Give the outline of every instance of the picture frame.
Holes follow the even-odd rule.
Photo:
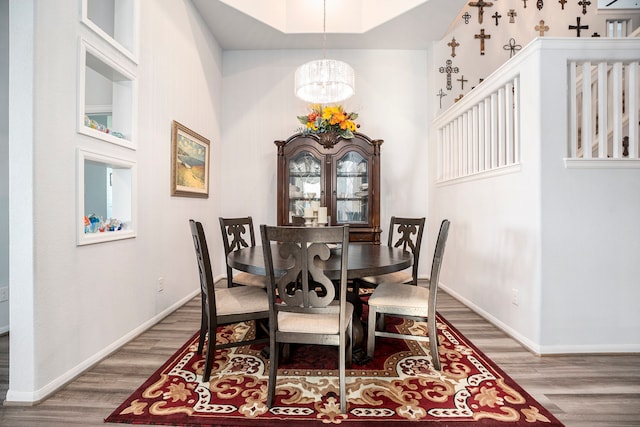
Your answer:
[[[172,151],[171,160],[172,164],[171,177],[171,195],[186,197],[208,198],[209,190],[210,160],[210,141],[206,138],[174,120],[172,123]]]

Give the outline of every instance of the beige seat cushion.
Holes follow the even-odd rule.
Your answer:
[[[311,333],[330,334],[337,334],[339,331],[339,317],[338,313],[332,314],[312,314],[284,312],[278,312],[278,329],[283,332]],[[347,303],[345,309],[347,320],[352,319],[353,311],[353,304]]]
[[[408,283],[412,282],[413,278],[411,274],[404,271],[395,272],[381,275],[373,276],[368,276],[361,279],[366,282],[376,285],[385,284],[401,284]]]
[[[376,288],[368,300],[369,306],[382,307],[406,307],[417,308],[421,316],[428,316],[428,304],[429,289],[421,286],[397,286],[390,284],[382,284]]]
[[[266,276],[253,274],[244,272],[233,274],[233,283],[240,285],[249,286],[253,286],[262,288],[266,288],[267,284],[267,280]]]
[[[241,287],[223,288],[215,289],[216,297],[216,308],[218,316],[252,312],[269,311],[268,297],[264,289],[250,286],[239,286]]]

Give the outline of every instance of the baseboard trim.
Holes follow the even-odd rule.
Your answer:
[[[159,322],[200,293],[200,289],[198,288],[183,298],[148,320],[119,339],[57,378],[38,390],[31,392],[22,392],[9,389],[6,394],[5,405],[34,405],[39,403],[82,374],[87,370],[104,359],[136,337]]]

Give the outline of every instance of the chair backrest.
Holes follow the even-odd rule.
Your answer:
[[[268,292],[273,316],[269,319],[277,322],[277,311],[319,313],[340,312],[340,331],[345,324],[344,313],[347,290],[347,272],[349,233],[349,226],[329,227],[280,227],[260,225],[268,287]],[[330,244],[341,244],[340,254],[341,266],[340,280],[338,285],[340,306],[330,305],[336,298],[336,286],[315,263],[316,258],[327,260],[331,255]],[[275,271],[273,260],[278,257],[286,259],[286,271]]]
[[[189,222],[196,255],[201,287],[201,294],[203,302],[203,306],[209,319],[216,316],[216,303],[215,298],[214,283],[208,248],[204,230],[201,223],[190,219]]]
[[[390,222],[390,227],[388,235],[388,247],[402,247],[402,250],[409,251],[413,254],[412,281],[413,286],[417,284],[420,250],[425,221],[425,217],[419,218],[404,218],[392,216]]]
[[[225,253],[225,261],[227,272],[228,287],[231,287],[233,282],[232,269],[226,262],[226,256],[231,252],[243,248],[256,246],[252,217],[227,218],[219,217],[220,226]]]
[[[429,282],[430,283],[428,309],[428,313],[435,313],[436,306],[437,292],[441,267],[449,229],[450,221],[446,219],[444,219],[441,224],[434,252]]]

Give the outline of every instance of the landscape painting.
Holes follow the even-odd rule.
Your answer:
[[[174,120],[172,126],[172,174],[171,194],[174,196],[197,197],[208,198],[209,188],[209,167],[210,163],[209,154],[209,140],[205,138]]]

